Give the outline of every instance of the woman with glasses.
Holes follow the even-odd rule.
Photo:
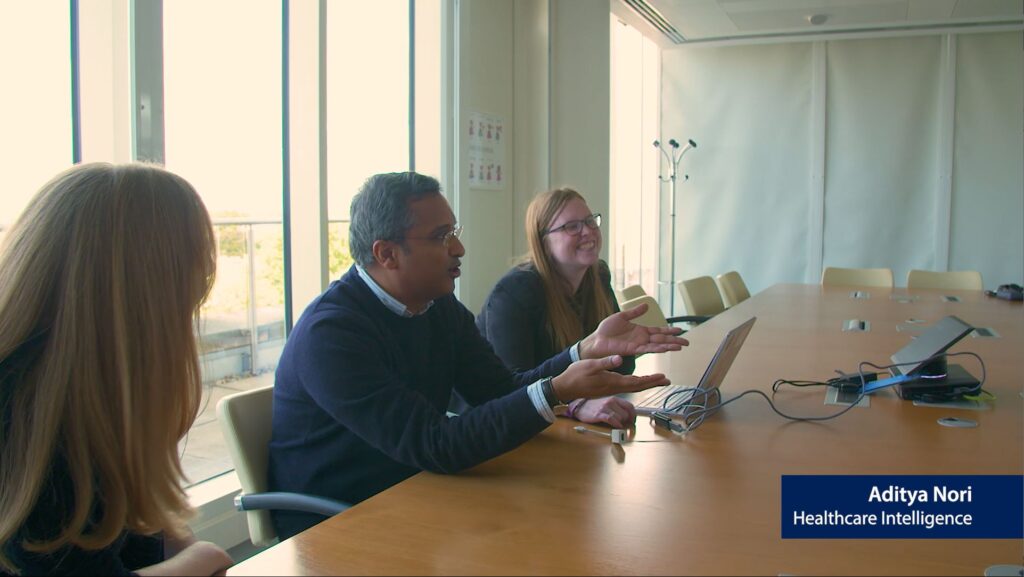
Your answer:
[[[534,198],[527,209],[526,232],[529,251],[497,284],[489,295],[477,320],[477,326],[509,369],[515,372],[533,368],[593,332],[602,320],[619,310],[610,283],[609,268],[599,257],[602,244],[601,215],[593,213],[582,196],[570,187],[546,191]],[[570,403],[567,415],[585,422],[605,422],[615,427],[629,426],[636,418],[631,403],[612,397],[587,401],[581,399]],[[633,359],[626,357],[618,372],[629,374],[633,369]]]
[[[5,237],[0,257],[0,574],[43,575],[209,575],[221,572],[233,562],[226,552],[210,542],[197,542],[185,524],[191,511],[183,486],[178,444],[198,415],[202,389],[194,319],[212,285],[216,259],[215,237],[209,216],[195,190],[183,179],[162,169],[144,164],[113,165],[99,163],[74,166],[44,185]]]

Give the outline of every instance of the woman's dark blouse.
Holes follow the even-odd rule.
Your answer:
[[[43,482],[38,500],[25,522],[11,540],[1,544],[5,556],[17,567],[22,575],[133,575],[133,571],[165,560],[162,535],[149,536],[123,531],[113,543],[103,549],[89,551],[70,545],[64,546],[51,553],[38,553],[29,551],[23,546],[26,541],[50,540],[58,536],[73,511],[74,499],[74,487],[64,458],[58,454],[54,459],[48,478]],[[34,348],[31,342],[0,363],[0,405],[2,418],[3,438],[7,438],[12,415],[10,402],[14,388],[23,375]],[[0,575],[8,574],[0,569]]]
[[[516,372],[532,368],[563,350],[555,346],[551,332],[543,281],[533,264],[527,263],[512,268],[493,288],[476,320],[479,331],[489,342],[498,356],[511,371]],[[610,273],[606,264],[602,260],[599,265],[599,277],[601,285],[610,299],[615,312],[620,311],[611,286]],[[616,372],[630,375],[634,369],[634,357],[625,357],[623,363]],[[580,319],[583,305],[582,295],[576,294],[569,304]],[[581,336],[588,336],[597,326],[581,326]]]

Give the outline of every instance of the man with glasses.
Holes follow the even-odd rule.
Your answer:
[[[423,470],[449,474],[471,467],[521,445],[554,421],[554,409],[565,401],[641,390],[669,383],[663,375],[629,376],[608,372],[622,363],[621,355],[678,350],[685,342],[677,329],[648,329],[628,322],[644,311],[615,314],[576,346],[516,375],[507,370],[478,331],[472,314],[452,295],[465,249],[458,237],[461,230],[435,179],[414,173],[390,173],[371,176],[351,202],[350,248],[356,264],[307,307],[288,339],[276,372],[268,478],[271,491],[293,491],[357,503]],[[282,540],[324,519],[315,515],[278,511],[272,517]],[[459,417],[448,418],[445,410],[454,389],[474,407]]]

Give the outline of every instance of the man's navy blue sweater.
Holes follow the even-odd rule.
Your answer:
[[[405,319],[386,308],[352,268],[307,307],[288,339],[276,371],[268,480],[271,491],[291,491],[329,497],[352,503],[363,500],[423,470],[441,473],[459,472],[515,448],[548,426],[529,398],[525,386],[541,377],[559,375],[571,362],[567,349],[532,370],[514,374],[508,371],[475,326],[473,315],[450,294],[437,300],[424,314]],[[318,522],[322,517],[294,513],[274,512],[275,526],[283,539]],[[457,418],[447,418],[445,411],[453,388],[474,407]]]

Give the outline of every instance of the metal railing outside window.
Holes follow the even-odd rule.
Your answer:
[[[200,338],[205,382],[212,383],[258,375],[274,368],[285,340],[283,244],[282,220],[269,219],[222,218],[213,221],[218,240],[218,281],[201,314]],[[353,263],[348,251],[348,220],[329,220],[329,261],[331,278],[336,278]]]

